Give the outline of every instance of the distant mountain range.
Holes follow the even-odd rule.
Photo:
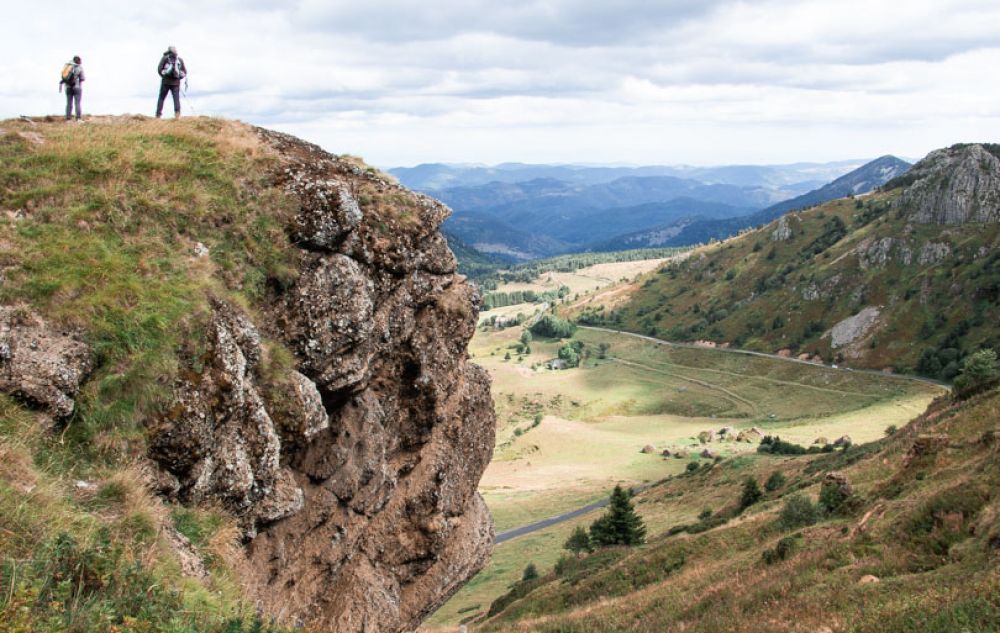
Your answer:
[[[865,194],[906,173],[911,164],[892,156],[883,156],[856,169],[821,187],[800,196],[783,201],[749,215],[719,219],[703,219],[696,221],[680,221],[618,237],[595,246],[594,250],[618,250],[659,246],[683,246],[708,242],[712,239],[723,239],[748,228],[768,223],[790,211],[805,209],[829,201],[853,195]]]
[[[825,163],[798,163],[783,165],[738,165],[703,167],[695,166],[642,166],[634,167],[508,163],[492,166],[474,165],[428,164],[390,169],[390,173],[408,187],[427,192],[438,191],[459,187],[471,187],[493,183],[518,183],[541,179],[551,179],[566,183],[586,186],[608,182],[625,177],[667,176],[698,181],[707,184],[727,184],[739,186],[758,186],[804,193],[864,164],[867,160],[848,160]]]
[[[905,172],[910,164],[893,157],[884,157],[872,162],[844,161],[823,164],[807,163],[774,166],[672,167],[600,167],[560,165],[505,164],[491,167],[431,164],[390,170],[403,184],[441,199],[455,211],[443,227],[450,240],[461,242],[463,252],[477,251],[522,261],[575,251],[628,249],[664,245],[687,245],[734,234],[745,228],[767,222],[785,212],[856,193],[864,193]]]

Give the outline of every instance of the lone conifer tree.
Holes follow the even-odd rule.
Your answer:
[[[582,551],[592,551],[590,538],[586,530],[581,526],[577,526],[564,544],[564,548],[571,551],[575,554],[579,555]]]
[[[627,492],[617,485],[611,494],[609,506],[607,512],[590,526],[590,541],[597,546],[624,545],[637,545],[644,542],[646,530],[642,520],[635,511]]]

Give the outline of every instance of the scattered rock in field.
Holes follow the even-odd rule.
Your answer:
[[[854,444],[853,443],[849,435],[844,435],[834,441],[833,446],[838,447]]]
[[[651,454],[655,452],[655,448],[652,444],[648,444],[642,448],[640,452],[644,454]]]
[[[673,452],[669,449],[664,449],[660,454],[664,457],[671,457]]]
[[[701,451],[700,455],[704,458],[714,458],[719,454],[714,451],[710,449],[706,448]]]
[[[853,488],[849,482],[848,478],[844,474],[837,472],[831,472],[826,474],[822,483],[822,488],[835,487],[838,491],[841,497],[845,499],[853,494]]]
[[[192,248],[192,252],[195,257],[200,258],[207,258],[210,254],[210,250],[201,242],[196,242]]]
[[[813,445],[826,445],[830,443],[828,439],[824,436],[819,436],[814,440]]]
[[[703,431],[698,434],[698,439],[701,444],[709,443],[713,441],[713,433],[710,431]]]
[[[861,577],[858,582],[859,585],[865,585],[879,583],[880,579],[873,575],[869,574]]]
[[[688,452],[683,450],[679,450],[675,452],[674,451],[673,457],[677,459],[681,459],[689,457],[688,456]]]
[[[36,145],[41,145],[45,144],[45,140],[38,132],[28,131],[23,131],[18,133],[18,136]]]
[[[89,347],[75,335],[57,332],[54,328],[26,309],[11,307],[0,307],[0,390],[44,409],[57,418],[67,418],[74,410],[74,399],[81,384],[93,369],[93,360]]]
[[[736,435],[736,441],[750,443],[759,442],[765,435],[763,431],[757,427],[753,427],[746,430],[742,430]]]
[[[949,442],[949,437],[944,434],[922,434],[917,437],[904,458],[903,463],[904,468],[916,461],[921,461],[925,458],[935,455],[943,448],[947,446]]]

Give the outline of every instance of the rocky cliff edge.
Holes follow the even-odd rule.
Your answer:
[[[237,518],[243,537],[243,583],[262,614],[280,623],[333,631],[410,631],[485,564],[493,543],[492,519],[475,489],[492,453],[495,423],[487,373],[467,361],[466,347],[475,327],[480,297],[456,272],[456,262],[437,228],[450,211],[437,201],[409,191],[353,158],[335,156],[291,136],[235,124],[208,121],[194,126],[233,128],[248,153],[266,156],[268,188],[285,202],[280,215],[294,266],[279,280],[270,280],[252,305],[241,305],[224,287],[206,297],[207,314],[193,354],[181,355],[168,402],[146,421],[147,455],[156,466],[155,489],[173,503],[219,507]],[[0,306],[0,389],[55,420],[67,420],[99,359],[88,347],[87,326],[49,325],[33,305]],[[7,132],[5,138],[29,151],[48,142],[44,128],[39,131]],[[7,214],[15,226],[33,212],[29,205]],[[188,141],[164,128],[164,143]],[[198,242],[193,257],[208,260],[208,248]],[[283,349],[287,362],[273,362]]]

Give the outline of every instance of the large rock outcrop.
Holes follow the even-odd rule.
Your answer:
[[[904,209],[915,222],[953,225],[969,223],[1000,223],[1000,146],[972,144],[954,146],[932,152],[909,171],[901,180],[909,184],[896,201],[897,207]]]
[[[264,612],[287,624],[304,623],[319,631],[410,631],[484,565],[493,543],[492,519],[475,489],[492,453],[495,423],[487,373],[467,361],[466,346],[474,331],[480,297],[456,272],[455,261],[438,229],[449,209],[429,198],[407,191],[372,171],[288,136],[259,130],[260,141],[278,157],[273,184],[297,201],[297,209],[288,220],[288,237],[301,249],[297,281],[279,289],[255,312],[215,299],[204,357],[176,379],[174,407],[150,424],[151,455],[165,472],[163,492],[187,503],[217,502],[242,519],[251,589]],[[263,370],[264,358],[273,344],[289,350],[294,367]]]
[[[73,413],[75,405],[74,400],[81,384],[93,368],[93,356],[89,348],[76,333],[58,331],[25,307],[0,306],[0,392],[8,393],[43,409],[56,418],[65,418]]]

